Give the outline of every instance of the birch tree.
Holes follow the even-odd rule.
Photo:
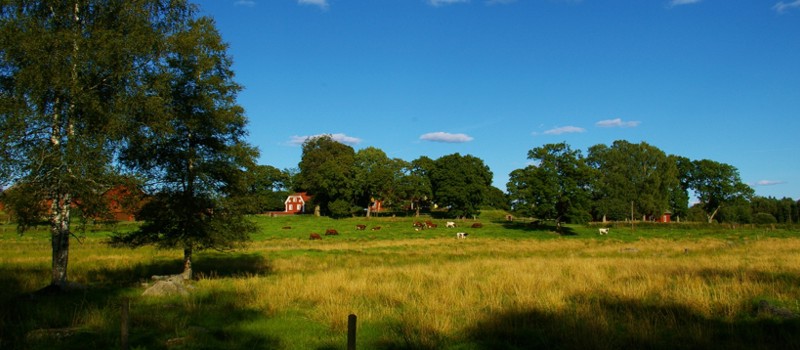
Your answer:
[[[116,0],[100,1],[78,0],[1,0],[0,5],[0,131],[0,184],[25,187],[31,207],[45,205],[43,215],[49,223],[52,243],[52,286],[62,289],[67,286],[70,237],[74,234],[71,225],[71,206],[79,207],[111,185],[116,171],[112,165],[121,144],[122,125],[141,87],[143,73],[149,70],[158,54],[163,32],[190,13],[190,6],[180,0]]]

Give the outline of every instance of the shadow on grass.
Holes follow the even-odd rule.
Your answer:
[[[573,299],[576,304],[588,304],[601,311],[594,316],[582,318],[577,315],[556,314],[537,311],[515,311],[493,315],[479,322],[466,332],[469,338],[465,339],[475,349],[676,349],[796,349],[800,347],[800,319],[784,320],[750,317],[731,322],[706,318],[681,305],[668,304],[662,305],[644,305],[639,301],[597,296],[580,296]]]
[[[561,236],[577,236],[577,232],[571,227],[563,225],[559,226],[555,222],[547,221],[539,221],[539,220],[527,222],[528,221],[511,221],[501,220],[503,221],[496,221],[501,224],[505,229],[535,233],[545,233],[550,234],[555,233]]]
[[[77,349],[96,348],[100,349],[119,348],[120,325],[119,320],[121,300],[139,294],[144,290],[137,284],[151,276],[177,273],[182,265],[181,259],[174,259],[137,264],[127,268],[109,268],[99,266],[86,272],[86,280],[91,281],[89,286],[58,292],[49,287],[36,292],[29,291],[26,281],[33,274],[48,276],[49,268],[0,268],[0,282],[4,286],[0,298],[0,349]],[[164,348],[167,340],[175,338],[179,348],[196,349],[263,349],[280,348],[277,338],[249,331],[245,325],[265,319],[263,313],[239,308],[238,296],[224,291],[211,291],[183,298],[149,299],[134,297],[131,308],[131,345],[149,348]],[[205,253],[197,255],[194,272],[205,279],[272,274],[273,268],[269,261],[259,254],[227,254]]]

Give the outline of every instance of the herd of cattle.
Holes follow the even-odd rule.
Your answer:
[[[434,229],[439,226],[431,221],[419,222],[421,221],[416,221],[412,225],[415,231],[430,229]],[[328,228],[323,235],[327,236],[335,236],[340,234],[336,229]],[[310,233],[309,240],[322,240],[322,235],[315,233]],[[465,232],[456,232],[456,239],[465,239],[469,234]],[[363,224],[358,224],[354,227],[358,231],[363,231],[367,229],[367,226]],[[599,228],[599,235],[607,235],[609,232],[609,228]],[[456,228],[456,223],[451,221],[445,223],[445,228]],[[477,222],[470,225],[470,227],[474,229],[484,227],[481,223]],[[381,226],[374,226],[369,229],[375,231],[381,230]],[[291,229],[291,227],[287,226],[282,229]]]
[[[423,222],[418,221],[413,223],[412,227],[417,231],[429,229],[435,229],[439,225],[428,220]],[[335,236],[340,234],[336,229],[330,228],[325,230],[324,236]],[[309,240],[321,240],[323,236],[318,233],[310,233]],[[456,232],[456,238],[461,239],[465,239],[469,234],[465,232]],[[363,231],[367,229],[367,226],[363,224],[357,224],[354,228],[358,231]],[[445,222],[445,228],[456,228],[456,223],[452,221]],[[481,223],[477,222],[470,225],[471,228],[482,228],[483,226]],[[374,226],[369,229],[375,231],[381,230],[381,226]],[[291,229],[290,225],[282,228],[285,229]]]

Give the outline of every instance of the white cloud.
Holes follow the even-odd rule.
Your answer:
[[[428,0],[428,3],[433,6],[438,7],[442,6],[455,4],[460,3],[466,3],[470,1],[468,0]]]
[[[305,5],[312,5],[320,7],[322,9],[326,9],[330,6],[329,5],[327,0],[298,0],[298,4]]]
[[[473,138],[465,134],[454,134],[443,132],[435,132],[431,133],[428,133],[421,136],[420,137],[421,140],[437,142],[452,143],[461,143],[468,142],[473,140]]]
[[[779,13],[782,13],[790,9],[796,8],[800,8],[800,0],[793,0],[795,1],[785,2],[781,1],[775,4],[773,7],[774,10]]]
[[[543,132],[543,134],[550,135],[558,135],[570,133],[582,133],[586,131],[584,128],[577,127],[573,126],[566,126],[564,127],[560,127],[548,130]]]
[[[607,127],[605,128],[614,127],[636,127],[641,123],[638,121],[624,121],[620,118],[614,118],[616,119],[602,120],[594,124],[598,127]]]
[[[257,3],[253,0],[237,0],[234,4],[235,6],[239,6],[254,7],[256,4]]]
[[[686,5],[698,3],[702,1],[703,0],[671,0],[669,6],[673,7],[676,6]]]
[[[775,180],[760,180],[754,185],[759,186],[769,186],[785,184],[786,183],[785,181]]]
[[[346,134],[339,133],[335,134],[322,134],[307,136],[299,136],[295,135],[290,138],[289,144],[294,145],[301,145],[307,140],[313,138],[327,135],[331,137],[332,140],[345,144],[350,145],[355,145],[359,144],[362,140],[358,138],[345,135]]]

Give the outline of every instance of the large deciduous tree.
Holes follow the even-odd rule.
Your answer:
[[[519,212],[523,215],[529,215],[544,219],[549,219],[557,221],[582,222],[588,221],[588,215],[589,185],[592,173],[579,150],[573,150],[564,142],[555,144],[549,144],[532,149],[528,153],[528,158],[535,163],[522,169],[513,170],[510,176],[510,181],[507,187],[512,201]]]
[[[697,196],[708,222],[711,223],[719,211],[724,205],[751,198],[754,193],[753,189],[741,181],[738,171],[734,166],[706,159],[693,161],[689,179],[689,186]]]
[[[677,202],[681,200],[680,193],[675,192],[680,190],[676,160],[670,158],[661,150],[644,142],[637,144],[630,143],[626,141],[615,141],[610,147],[605,145],[597,145],[590,148],[588,158],[589,162],[598,172],[598,176],[595,182],[595,198],[598,215],[609,216],[613,219],[618,220],[628,217],[631,211],[631,203],[636,214],[646,217],[658,217],[666,210],[671,210],[671,202]]]
[[[230,58],[226,54],[227,49],[210,18],[200,17],[189,21],[167,39],[168,54],[159,70],[151,77],[154,82],[150,96],[143,110],[128,125],[128,146],[122,157],[125,164],[144,173],[151,182],[149,187],[155,194],[144,207],[139,216],[144,222],[138,231],[116,237],[116,242],[134,245],[153,244],[163,247],[178,247],[184,250],[184,278],[191,278],[192,272],[191,265],[193,252],[205,249],[226,249],[234,247],[248,239],[255,226],[244,217],[246,207],[241,201],[251,184],[245,172],[253,168],[257,151],[245,142],[247,120],[242,109],[236,102],[236,96],[241,87],[233,81]]]
[[[398,163],[391,159],[380,149],[373,147],[367,147],[356,152],[354,158],[354,186],[354,194],[356,203],[367,208],[366,216],[371,218],[371,205],[374,201],[387,199],[390,190],[394,188],[396,181],[397,169]]]
[[[136,105],[135,95],[141,93],[144,75],[154,67],[163,42],[163,34],[185,19],[191,8],[182,0],[117,0],[99,1],[77,0],[39,0],[17,1],[3,0],[0,4],[0,181],[25,188],[31,208],[47,202],[45,215],[49,223],[52,243],[52,287],[66,287],[71,227],[70,207],[96,202],[95,197],[113,184],[114,172],[112,164],[119,147],[125,119]]]
[[[448,208],[448,214],[454,217],[478,215],[485,196],[491,185],[493,174],[480,158],[469,155],[462,156],[457,153],[441,157],[434,161],[434,166],[429,175],[435,201],[439,206]]]
[[[354,174],[355,152],[352,147],[333,140],[330,135],[323,135],[307,139],[303,144],[301,160],[299,164],[300,173],[298,174],[296,186],[313,196],[313,200],[316,205],[315,213],[319,214],[321,210],[329,213],[330,204],[336,202],[339,207],[348,206],[352,203]]]
[[[435,165],[433,160],[425,156],[423,156],[409,163],[405,163],[402,172],[398,185],[397,196],[408,201],[410,209],[415,211],[415,216],[419,217],[422,207],[428,205],[432,197],[432,192],[431,181],[429,175]]]

